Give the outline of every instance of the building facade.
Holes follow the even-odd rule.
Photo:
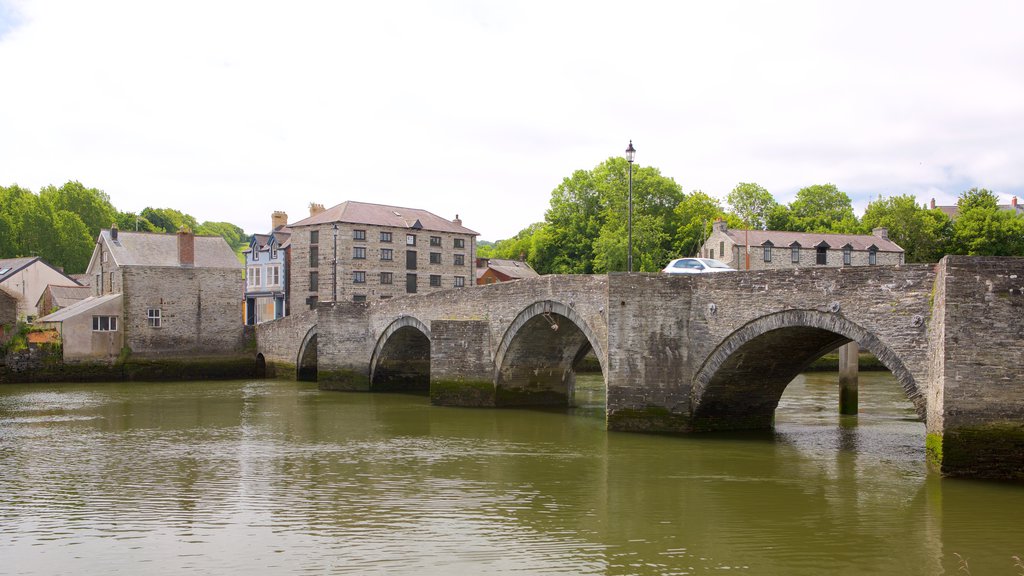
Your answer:
[[[216,355],[241,351],[243,344],[243,326],[239,319],[242,289],[242,265],[224,239],[218,236],[196,236],[192,233],[162,234],[119,231],[115,228],[100,232],[87,272],[95,297],[121,293],[122,310],[116,321],[118,331],[123,331],[123,343],[133,354],[148,356]]]
[[[478,258],[476,264],[476,284],[481,285],[498,283],[540,276],[527,262],[523,261],[489,258]]]
[[[820,266],[830,267],[899,265],[904,263],[904,250],[889,239],[885,228],[876,228],[871,235],[856,235],[754,230],[730,230],[724,220],[714,222],[712,234],[700,249],[700,257],[717,259],[739,270],[781,269]]]
[[[245,324],[252,325],[284,317],[288,314],[288,272],[290,257],[290,245],[291,230],[287,226],[287,213],[276,210],[272,215],[272,228],[270,234],[253,234],[248,249],[244,251],[246,275],[245,294]]]
[[[82,286],[78,282],[38,257],[25,257],[27,258],[0,259],[0,289],[5,290],[17,299],[17,315],[19,320],[25,322],[32,322],[37,316],[37,302],[48,285],[71,286]]]
[[[327,209],[317,204],[311,205],[309,218],[291,224],[291,259],[289,279],[289,305],[292,312],[313,308],[321,301],[364,301],[438,290],[471,286],[475,280],[474,261],[476,232],[464,227],[458,217],[450,221],[424,210],[349,201]]]

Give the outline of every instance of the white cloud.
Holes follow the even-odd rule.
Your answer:
[[[784,202],[804,185],[833,181],[862,207],[869,197],[909,193],[949,202],[970,185],[985,186],[1004,195],[1024,194],[1024,41],[1015,28],[1024,16],[1024,5],[1012,2],[709,3],[639,2],[388,2],[384,3],[150,2],[31,0],[0,9],[0,75],[6,83],[0,114],[0,182],[37,188],[73,179],[104,189],[120,209],[138,210],[148,205],[176,207],[205,220],[228,220],[252,232],[266,230],[272,210],[284,209],[296,220],[313,200],[329,205],[349,199],[426,208],[451,219],[457,213],[485,239],[504,238],[544,216],[551,190],[576,169],[591,167],[623,150],[632,137],[642,164],[655,166],[685,187],[723,196],[739,181],[758,181]]]

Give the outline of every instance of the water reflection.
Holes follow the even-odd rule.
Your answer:
[[[423,396],[322,393],[303,383],[264,381],[251,382],[7,387],[0,392],[0,572],[49,574],[105,572],[168,574],[196,573],[685,574],[726,569],[762,574],[957,573],[956,552],[970,559],[972,573],[1013,573],[1010,556],[1024,552],[1014,512],[1024,505],[1020,487],[942,480],[929,474],[924,464],[923,429],[892,377],[862,375],[861,415],[855,419],[838,417],[834,374],[797,379],[782,397],[774,433],[671,437],[604,432],[601,378],[579,377],[576,409],[567,414],[525,410],[477,410],[431,407]]]

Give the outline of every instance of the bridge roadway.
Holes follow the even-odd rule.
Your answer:
[[[318,308],[257,327],[257,358],[272,374],[315,378],[323,389],[362,391],[428,389],[433,404],[481,407],[566,404],[571,400],[575,366],[591,351],[600,363],[607,389],[607,428],[615,431],[684,432],[771,428],[775,408],[787,384],[816,358],[852,340],[888,366],[927,426],[927,457],[946,475],[1024,479],[1024,259],[950,256],[937,264],[894,267],[818,268],[693,276],[614,274],[598,276],[550,276],[466,289],[448,290],[368,303],[324,302]]]

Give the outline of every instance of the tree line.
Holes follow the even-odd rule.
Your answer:
[[[39,256],[71,275],[85,272],[92,254],[94,244],[100,230],[115,224],[122,230],[173,233],[186,226],[198,235],[221,235],[238,254],[248,245],[248,237],[240,227],[226,222],[197,222],[193,216],[174,209],[148,207],[138,213],[116,210],[107,194],[95,188],[89,188],[75,180],[58,187],[46,185],[38,194],[17,185],[0,188],[0,258]]]
[[[725,204],[699,189],[685,194],[680,185],[654,167],[633,167],[633,234],[634,270],[656,272],[674,258],[696,254],[717,218],[723,218],[730,228],[850,234],[870,234],[873,228],[887,227],[889,238],[905,249],[905,262],[932,263],[949,254],[1024,256],[1024,216],[999,208],[997,195],[983,188],[972,188],[959,195],[957,217],[951,218],[940,209],[926,209],[911,194],[880,198],[870,202],[861,218],[855,215],[849,195],[832,184],[816,184],[800,189],[790,204],[780,204],[767,189],[755,183],[740,183],[727,195]],[[532,224],[511,238],[479,245],[479,257],[525,259],[538,273],[579,274],[626,270],[629,166],[625,159],[612,157],[590,170],[577,170],[554,189],[544,221]]]

